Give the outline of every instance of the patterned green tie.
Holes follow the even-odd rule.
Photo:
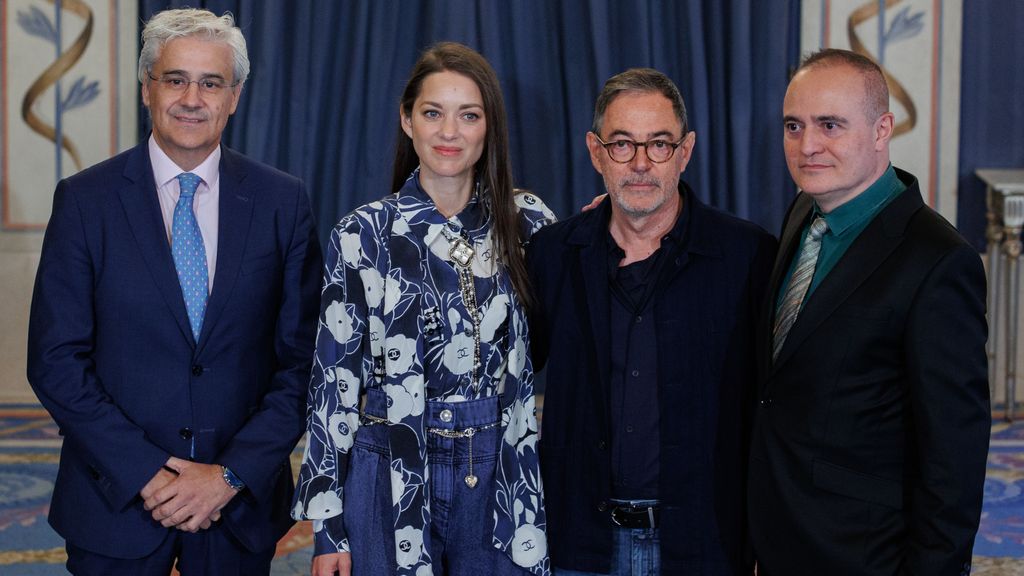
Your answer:
[[[773,361],[776,360],[788,334],[798,315],[814,274],[821,245],[821,238],[827,232],[828,226],[824,218],[817,216],[812,222],[806,239],[776,317],[776,321],[773,332]]]

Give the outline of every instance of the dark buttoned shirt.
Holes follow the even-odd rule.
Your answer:
[[[625,254],[609,233],[607,237],[611,329],[610,333],[612,462],[612,497],[625,500],[658,499],[658,488],[660,443],[657,374],[657,341],[653,309],[658,291],[658,279],[666,262],[670,261],[683,236],[686,218],[682,214],[670,232],[662,238],[661,246],[647,259],[619,267]]]

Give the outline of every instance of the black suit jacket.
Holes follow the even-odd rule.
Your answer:
[[[980,258],[947,221],[923,204],[915,177],[897,169],[907,189],[876,216],[810,296],[792,328],[776,362],[771,361],[771,336],[775,305],[766,306],[759,332],[760,395],[752,445],[749,488],[751,532],[762,576],[958,575],[969,571],[973,542],[979,521],[990,427],[986,353],[985,278]],[[772,305],[799,244],[800,232],[812,212],[812,198],[800,193],[788,212],[769,290]]]
[[[756,226],[702,204],[691,190],[679,183],[684,205],[682,217],[687,218],[685,238],[667,258],[656,283],[653,308],[657,341],[657,380],[660,438],[659,498],[661,502],[661,574],[730,575],[750,574],[752,566],[747,551],[743,486],[755,384],[754,341],[758,313],[775,249],[775,239]],[[545,365],[546,383],[542,430],[539,447],[548,523],[549,552],[555,568],[607,572],[610,566],[613,523],[607,506],[611,494],[610,341],[610,298],[605,241],[611,209],[610,200],[595,209],[542,229],[531,240],[528,256],[537,301],[530,323],[530,337],[536,366]]]
[[[270,549],[288,528],[292,481],[288,457],[304,428],[306,389],[310,372],[318,310],[318,292],[322,259],[302,182],[225,148],[221,149],[217,268],[199,340],[192,335],[161,215],[146,141],[138,146],[59,182],[43,245],[29,320],[28,380],[65,435],[49,520],[58,533],[74,545],[111,557],[136,558],[150,554],[169,533],[145,511],[138,493],[171,455],[186,459],[194,437],[197,462],[226,464],[248,487],[222,510],[224,521],[210,529],[230,529],[241,544],[254,551]]]

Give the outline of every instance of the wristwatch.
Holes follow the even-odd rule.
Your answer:
[[[245,488],[245,484],[228,468],[222,465],[222,476],[225,482],[233,489],[237,491],[241,491]]]

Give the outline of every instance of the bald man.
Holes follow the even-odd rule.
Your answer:
[[[759,330],[759,394],[752,446],[749,485],[751,535],[761,576],[859,576],[908,574],[933,576],[969,573],[973,543],[980,517],[990,423],[986,357],[985,278],[980,257],[949,223],[923,203],[916,177],[889,164],[889,144],[894,127],[885,80],[876,63],[844,50],[824,50],[808,57],[793,77],[784,100],[784,146],[789,170],[800,191],[787,213],[769,288],[769,302]]]

